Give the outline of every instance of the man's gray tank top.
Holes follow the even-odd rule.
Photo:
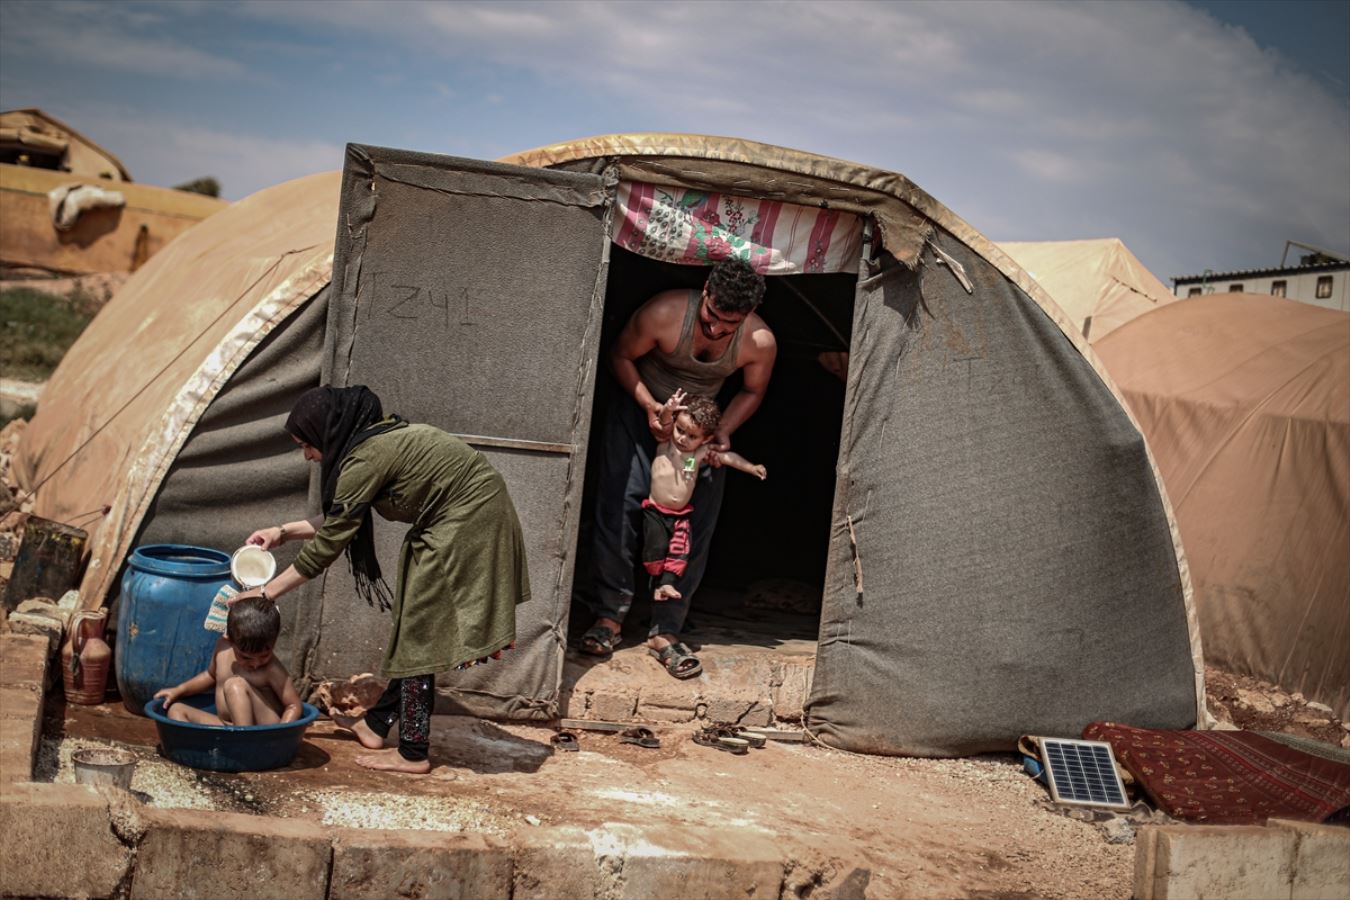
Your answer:
[[[701,291],[690,291],[678,344],[671,354],[664,353],[658,345],[634,363],[643,382],[656,400],[663,403],[678,389],[684,390],[688,395],[715,398],[727,377],[736,371],[739,346],[744,324],[738,327],[725,351],[719,359],[707,362],[696,359],[692,352],[695,321],[701,301]]]

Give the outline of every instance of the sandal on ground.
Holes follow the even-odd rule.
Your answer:
[[[747,743],[738,739],[720,736],[715,730],[705,729],[694,734],[693,739],[694,743],[737,755],[746,755],[748,751]]]
[[[578,741],[576,735],[568,731],[559,731],[552,736],[551,743],[556,751],[575,752],[579,750]]]
[[[697,659],[683,642],[676,642],[658,650],[654,648],[648,648],[650,654],[657,659],[672,676],[681,680],[694,677],[702,673],[703,669],[701,662]]]
[[[621,642],[621,637],[603,624],[597,623],[582,635],[580,648],[582,652],[593,656],[606,657],[611,655]]]
[[[765,735],[741,725],[719,723],[710,727],[706,730],[713,731],[719,736],[743,740],[751,747],[757,749],[764,749],[768,743]]]
[[[651,730],[644,727],[637,727],[622,732],[619,737],[619,742],[636,745],[644,748],[655,749],[660,747],[660,742]]]

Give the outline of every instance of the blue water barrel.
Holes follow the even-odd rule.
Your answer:
[[[141,546],[132,551],[121,585],[115,664],[116,679],[125,707],[142,715],[144,706],[158,690],[176,685],[205,670],[218,635],[202,627],[217,589],[231,581],[230,555],[217,550],[185,545],[161,544]]]

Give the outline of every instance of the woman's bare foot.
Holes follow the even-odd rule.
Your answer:
[[[364,718],[338,715],[329,715],[333,722],[341,729],[354,735],[362,746],[371,750],[378,750],[384,747],[384,738],[374,732],[366,723]]]
[[[383,771],[389,771],[408,774],[426,774],[430,772],[432,767],[429,760],[414,761],[408,760],[401,755],[397,748],[390,748],[373,753],[357,756],[354,760],[356,764],[369,769]]]
[[[682,595],[673,585],[661,585],[654,591],[654,601],[676,600],[681,599]]]

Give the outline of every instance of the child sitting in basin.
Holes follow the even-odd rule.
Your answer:
[[[177,686],[160,690],[154,696],[163,700],[163,708],[170,719],[198,724],[244,726],[293,722],[301,717],[303,706],[286,670],[272,652],[281,627],[279,610],[273,600],[254,597],[238,600],[229,610],[225,636],[217,641],[206,670]],[[217,715],[177,700],[214,689]]]
[[[729,451],[713,451],[710,445],[720,421],[721,411],[713,400],[701,396],[690,397],[681,390],[676,390],[658,413],[662,427],[672,427],[670,440],[659,444],[652,460],[649,498],[643,501],[643,566],[655,582],[653,600],[658,601],[682,599],[674,584],[686,568],[690,546],[690,503],[701,467],[715,457],[720,464],[766,479],[767,467],[751,463],[739,454]]]

